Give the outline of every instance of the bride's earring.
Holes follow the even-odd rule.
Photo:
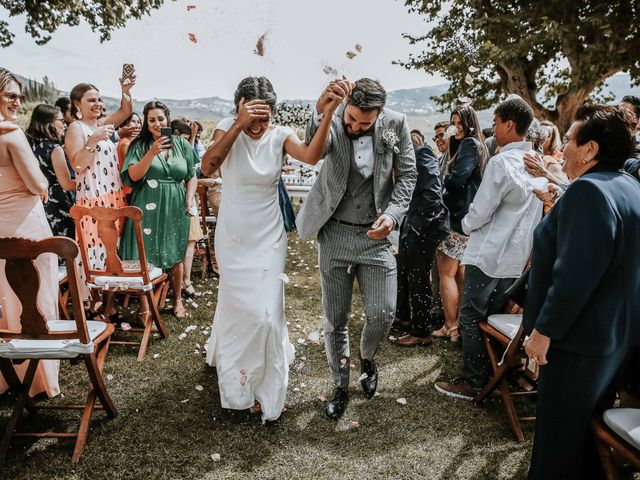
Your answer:
[[[78,120],[82,120],[82,114],[80,110],[78,110],[75,115]]]

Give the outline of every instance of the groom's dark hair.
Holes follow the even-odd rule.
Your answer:
[[[356,107],[365,112],[376,110],[381,111],[384,107],[386,103],[386,99],[387,95],[385,90],[378,81],[367,78],[363,78],[356,81],[353,89],[347,100],[347,103]]]

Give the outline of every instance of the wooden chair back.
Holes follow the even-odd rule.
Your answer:
[[[144,245],[141,221],[143,214],[138,207],[129,206],[120,208],[96,207],[89,208],[83,206],[75,205],[71,208],[70,213],[75,222],[77,237],[79,241],[87,282],[92,283],[95,276],[142,277],[145,284],[150,284],[149,272]],[[97,223],[97,229],[98,235],[105,247],[105,268],[101,270],[92,268],[88,261],[88,244],[82,229],[80,220],[85,216],[89,217],[93,222]],[[118,221],[123,217],[130,220],[133,224],[139,256],[139,261],[123,261],[117,252],[119,236]]]
[[[0,238],[0,259],[6,260],[5,273],[10,286],[17,296],[22,305],[22,312],[20,317],[21,331],[0,330],[0,339],[23,339],[56,340],[79,339],[81,343],[89,343],[90,339],[87,330],[84,309],[80,298],[78,282],[79,277],[76,261],[79,251],[77,243],[66,237],[51,237],[39,241],[21,238]],[[45,318],[37,304],[37,299],[40,288],[40,273],[35,262],[38,256],[49,253],[54,254],[65,261],[77,331],[66,331],[50,332]]]
[[[204,235],[208,235],[208,227],[206,217],[209,216],[209,210],[207,192],[207,187],[203,185],[198,185],[196,191],[199,200],[200,214],[200,221],[202,230]]]

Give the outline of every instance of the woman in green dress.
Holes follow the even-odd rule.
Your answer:
[[[132,143],[125,160],[122,172],[123,182],[132,188],[131,205],[136,206],[143,211],[142,225],[145,249],[148,261],[155,266],[170,271],[171,281],[174,294],[174,316],[182,317],[187,314],[181,298],[183,271],[183,261],[188,242],[189,224],[188,212],[193,206],[193,200],[197,184],[195,169],[198,159],[191,145],[181,137],[174,135],[171,139],[161,136],[161,129],[170,126],[170,111],[162,102],[153,101],[145,104],[143,124],[140,134]],[[126,259],[138,259],[136,240],[132,222],[127,222],[121,240],[121,258]]]

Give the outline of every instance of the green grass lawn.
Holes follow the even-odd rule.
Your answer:
[[[190,307],[191,316],[178,320],[167,314],[164,318],[171,335],[167,340],[153,339],[144,363],[138,363],[132,348],[112,346],[106,365],[107,385],[120,414],[111,422],[99,411],[94,418],[87,448],[78,465],[70,465],[72,442],[15,440],[7,458],[0,461],[0,478],[5,479],[312,479],[491,479],[526,478],[531,446],[532,428],[524,427],[528,442],[518,445],[508,428],[499,402],[492,400],[482,407],[444,397],[432,388],[436,379],[458,373],[461,366],[461,349],[441,340],[429,348],[403,349],[385,341],[377,356],[380,373],[379,395],[368,401],[357,382],[360,365],[356,365],[351,381],[351,400],[343,418],[337,423],[326,418],[320,396],[329,394],[332,387],[322,345],[308,341],[309,334],[322,331],[320,288],[314,242],[302,242],[291,234],[287,270],[290,280],[286,288],[286,308],[291,339],[297,349],[289,380],[288,411],[276,422],[262,425],[259,415],[221,410],[215,370],[204,364],[204,350],[215,306],[217,279],[193,282],[202,295],[196,298],[197,307]],[[65,399],[84,400],[83,367],[62,363],[60,381]],[[23,428],[75,428],[75,414],[44,412],[34,417],[27,416]],[[357,293],[351,321],[352,358],[358,358],[359,336],[364,318]],[[4,427],[13,399],[0,395],[0,430]],[[190,324],[198,327],[180,341],[179,336]],[[406,406],[399,405],[397,398],[407,398]],[[215,452],[221,456],[219,462],[210,458]]]

